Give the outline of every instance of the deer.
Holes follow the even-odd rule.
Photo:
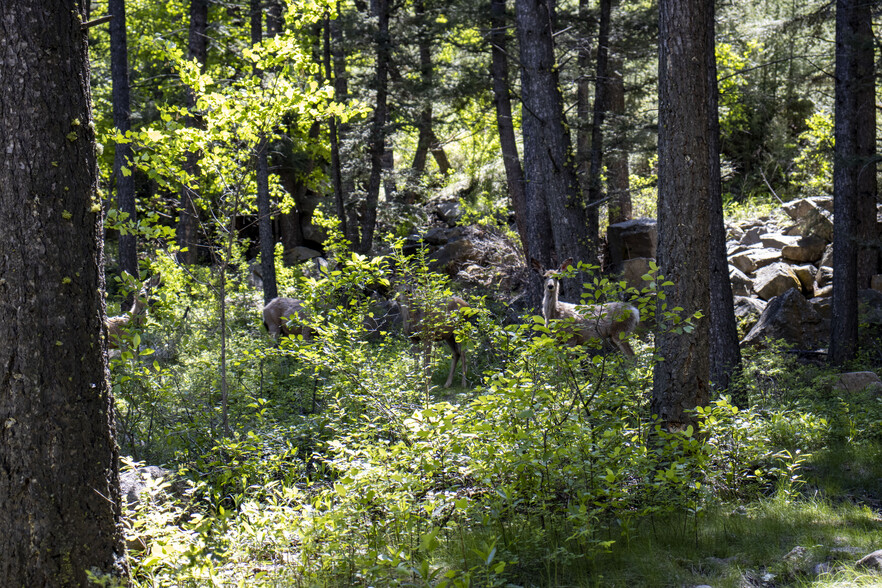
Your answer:
[[[118,349],[122,335],[127,332],[133,327],[139,327],[143,325],[144,319],[144,314],[147,308],[149,292],[154,288],[158,286],[161,280],[161,274],[156,274],[143,285],[140,291],[135,297],[132,306],[129,311],[124,314],[112,317],[107,317],[105,323],[107,328],[109,349]]]
[[[556,270],[542,271],[541,265],[533,258],[533,267],[544,277],[542,311],[547,329],[552,320],[572,320],[575,324],[566,330],[573,334],[566,340],[569,346],[582,346],[592,340],[609,341],[627,357],[631,358],[636,355],[625,337],[634,331],[640,320],[639,310],[632,305],[624,302],[613,302],[581,306],[581,312],[576,304],[559,301],[560,282],[559,276],[574,264],[570,257]]]
[[[282,336],[288,336],[300,334],[304,340],[309,341],[313,339],[313,330],[308,324],[309,315],[302,301],[294,298],[276,297],[264,306],[262,312],[264,325],[271,337],[277,340]]]
[[[456,367],[461,359],[462,367],[461,387],[466,388],[467,362],[461,343],[457,341],[455,332],[458,320],[457,314],[462,310],[470,307],[462,298],[454,296],[438,301],[428,308],[423,308],[412,302],[406,288],[399,288],[399,306],[405,335],[414,343],[422,342],[424,346],[424,364],[427,368],[432,343],[442,341],[448,345],[452,354],[449,374],[444,387],[449,388],[452,384]]]

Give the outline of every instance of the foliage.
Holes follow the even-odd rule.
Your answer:
[[[800,134],[799,138],[801,147],[800,152],[794,161],[794,183],[803,186],[804,196],[832,195],[833,155],[834,136],[832,115],[822,113],[815,113],[806,120],[807,130]]]

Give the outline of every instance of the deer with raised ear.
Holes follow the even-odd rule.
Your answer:
[[[161,274],[156,274],[144,284],[138,294],[135,296],[133,304],[129,311],[124,314],[112,317],[107,317],[106,322],[108,337],[108,349],[118,349],[121,336],[132,328],[142,326],[144,319],[144,314],[148,305],[148,297],[151,290],[159,285],[161,278]]]
[[[431,343],[442,341],[448,345],[452,354],[449,374],[444,387],[449,388],[452,384],[456,367],[461,359],[462,367],[461,387],[466,388],[467,362],[461,343],[456,340],[456,328],[460,320],[459,311],[470,307],[461,297],[453,296],[429,304],[427,309],[411,300],[411,296],[405,287],[398,287],[398,294],[404,333],[412,342],[422,342],[424,346],[424,364],[427,369]]]
[[[560,282],[558,277],[574,264],[571,258],[563,262],[559,269],[543,271],[540,264],[533,258],[532,265],[544,278],[543,291],[542,314],[545,320],[545,326],[549,327],[551,320],[570,319],[576,324],[566,330],[572,334],[567,341],[570,346],[584,345],[593,339],[612,342],[625,356],[634,357],[635,353],[625,338],[634,331],[640,319],[639,309],[630,304],[622,302],[582,305],[580,312],[576,304],[559,301]]]

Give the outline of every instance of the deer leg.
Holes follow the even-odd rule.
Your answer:
[[[613,337],[613,341],[616,346],[625,356],[630,358],[635,356],[634,352],[627,340],[618,338],[619,337]]]
[[[453,379],[457,363],[462,359],[462,387],[466,387],[466,366],[465,357],[462,351],[461,345],[456,341],[454,336],[452,335],[448,338],[444,340],[451,349],[451,365],[449,374],[444,388],[449,388],[452,384]]]

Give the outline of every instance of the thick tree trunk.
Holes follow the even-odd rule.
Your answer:
[[[726,249],[726,231],[724,222],[720,165],[720,133],[718,107],[718,88],[715,49],[715,12],[712,2],[707,12],[707,41],[706,56],[708,67],[708,110],[709,132],[708,136],[710,185],[709,219],[710,225],[710,378],[714,391],[718,393],[729,392],[734,403],[741,408],[748,407],[744,389],[733,389],[733,378],[742,363]]]
[[[584,261],[593,260],[594,256],[587,240],[584,203],[581,198],[567,125],[563,113],[563,105],[554,53],[553,32],[554,10],[548,0],[516,0],[516,17],[520,47],[522,90],[522,124],[524,151],[525,196],[527,205],[529,249],[532,257],[545,267],[551,267],[567,258]],[[565,296],[576,294],[570,285],[564,284]]]
[[[519,157],[513,119],[508,72],[508,18],[506,14],[506,0],[491,0],[490,14],[491,18],[490,42],[491,46],[491,74],[493,82],[494,102],[502,156],[505,170],[509,194],[511,199],[518,231],[520,237],[528,267],[530,263],[531,254],[529,244],[527,219],[528,215],[523,171]]]
[[[666,298],[659,303],[658,318],[663,323],[665,310],[681,306],[686,317],[700,311],[706,316],[697,320],[691,332],[678,332],[662,329],[656,339],[658,351],[663,360],[655,364],[652,412],[671,430],[697,424],[694,416],[686,411],[709,402],[709,322],[706,317],[710,309],[709,246],[710,148],[708,142],[710,125],[708,107],[707,11],[708,3],[704,0],[661,0],[659,11],[660,30],[659,49],[659,112],[658,261],[661,273],[674,285],[664,288]]]
[[[108,11],[112,16],[110,23],[110,42],[113,118],[115,127],[119,133],[124,134],[130,130],[130,101],[125,6],[125,0],[109,0]],[[119,211],[128,215],[128,222],[136,226],[137,220],[134,179],[130,162],[131,158],[131,146],[127,143],[120,143],[115,146],[114,169],[117,197],[117,207]],[[138,279],[139,275],[137,252],[137,235],[124,231],[119,234],[119,268]]]
[[[101,209],[98,195],[95,138],[92,123],[87,42],[78,1],[16,0],[5,4],[0,16],[2,74],[0,78],[0,143],[5,151],[0,161],[0,252],[0,360],[0,577],[4,586],[27,587],[45,586],[92,587],[86,573],[91,570],[110,584],[126,584],[128,575],[121,523],[118,457],[113,428],[113,404],[105,349],[103,252],[101,241]]]
[[[599,238],[599,206],[603,197],[601,177],[603,161],[604,123],[608,106],[607,98],[609,83],[607,75],[608,65],[612,0],[600,0],[600,12],[595,82],[595,96],[591,131],[590,164],[587,185],[587,214],[588,238],[595,256],[598,248]]]
[[[383,160],[386,149],[386,134],[388,79],[388,71],[391,54],[389,31],[389,0],[371,0],[372,11],[377,20],[378,25],[375,41],[376,52],[375,79],[376,98],[370,136],[370,158],[371,168],[367,188],[367,192],[361,216],[362,230],[360,244],[360,252],[367,253],[372,249],[376,222],[378,201],[383,169]]]
[[[607,150],[605,155],[607,171],[607,183],[609,196],[608,205],[608,224],[615,224],[632,218],[632,205],[630,193],[628,152],[623,140],[620,139],[617,145],[611,146]],[[624,84],[622,74],[623,65],[621,58],[610,56],[607,71],[608,85],[607,98],[609,107],[608,111],[620,119],[625,118]]]
[[[275,241],[272,222],[272,209],[270,201],[269,186],[268,143],[263,137],[255,150],[256,195],[258,214],[258,225],[261,266],[261,274],[265,305],[278,296],[275,266]],[[251,0],[251,40],[254,45],[261,43],[263,34],[261,0]],[[262,72],[255,70],[255,75],[261,76]]]
[[[183,185],[180,192],[181,206],[177,228],[177,244],[181,249],[177,255],[177,259],[181,263],[191,265],[196,263],[198,256],[198,234],[199,212],[196,202],[199,196],[198,192],[188,185]],[[189,58],[197,60],[204,67],[207,57],[207,37],[206,33],[208,16],[208,0],[191,0],[190,11],[189,40]],[[185,169],[192,177],[198,173],[198,154],[190,153],[186,156]],[[196,102],[195,94],[188,88],[187,93],[187,108],[191,113],[195,110]],[[192,115],[187,117],[186,123],[192,127],[198,123]]]
[[[876,190],[875,137],[874,71],[871,3],[866,0],[836,0],[836,25],[834,155],[834,242],[833,259],[834,269],[830,355],[832,362],[842,364],[855,356],[858,339],[858,289],[868,286],[869,275],[876,269],[877,255],[874,251],[862,252],[867,240],[877,240],[875,205]]]

